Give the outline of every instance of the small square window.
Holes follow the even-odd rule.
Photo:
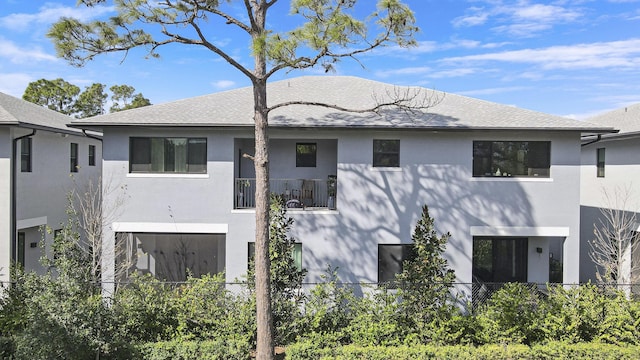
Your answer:
[[[373,140],[373,167],[400,167],[400,140]]]
[[[95,166],[96,162],[96,146],[94,145],[89,145],[88,150],[88,165],[91,166]]]
[[[605,148],[598,148],[597,151],[597,177],[605,177]]]
[[[316,167],[317,143],[296,143],[296,167]]]
[[[416,253],[413,244],[378,244],[378,283],[394,283],[396,275],[402,273],[404,261],[416,259]]]

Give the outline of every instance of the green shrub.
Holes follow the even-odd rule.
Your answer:
[[[203,341],[182,341],[178,340],[143,344],[138,347],[140,358],[147,360],[221,360],[250,359],[251,355],[251,345],[244,339],[238,339],[228,338]]]
[[[351,343],[362,346],[389,345],[397,345],[401,344],[408,330],[406,326],[402,322],[402,317],[398,310],[399,305],[397,292],[384,289],[371,289],[360,298],[355,298],[352,305],[353,317],[348,325],[344,330],[345,335],[349,338]]]

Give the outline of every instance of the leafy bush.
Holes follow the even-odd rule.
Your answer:
[[[214,339],[205,341],[182,341],[178,340],[143,344],[138,347],[140,358],[147,360],[218,360],[251,359],[251,345],[244,339]]]

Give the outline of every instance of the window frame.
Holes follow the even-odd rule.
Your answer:
[[[88,165],[91,166],[95,166],[96,164],[96,146],[91,144],[89,145],[88,146]]]
[[[296,143],[296,167],[317,167],[317,143],[306,142],[304,143]],[[309,147],[310,153],[306,153],[299,151],[304,147]]]
[[[208,141],[207,137],[154,137],[132,136],[129,139],[129,174],[207,174],[208,150]],[[181,150],[176,143],[184,140],[185,148]],[[184,172],[177,168],[184,165]],[[155,167],[161,170],[154,170]],[[204,149],[199,147],[204,145]],[[140,149],[140,153],[135,153]],[[175,162],[177,158],[180,162]]]
[[[606,156],[606,152],[605,148],[597,148],[596,151],[596,161],[597,173],[597,177],[602,178],[606,177],[605,176]]]
[[[70,143],[70,172],[75,173],[79,171],[78,154],[78,143],[72,143],[74,142]]]
[[[21,138],[20,142],[21,168],[21,172],[32,172],[32,160],[33,154],[32,139],[31,137]]]
[[[396,168],[400,167],[400,139],[373,139],[373,153],[372,166],[378,168]],[[393,143],[395,148],[391,150],[387,149],[386,150],[382,143]]]
[[[545,178],[551,178],[551,141],[505,140],[474,140],[472,146],[472,177],[490,177]]]

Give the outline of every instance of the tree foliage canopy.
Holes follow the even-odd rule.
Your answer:
[[[29,83],[23,95],[24,100],[43,106],[55,111],[78,118],[84,118],[104,114],[106,101],[109,96],[105,91],[106,86],[98,82],[86,87],[82,92],[79,87],[68,82],[63,79],[59,78],[54,80],[41,79],[34,82]],[[135,94],[135,88],[128,85],[114,85],[110,89],[113,94],[111,97],[113,104],[110,108],[110,112],[113,112],[151,105],[151,102],[140,93]]]

